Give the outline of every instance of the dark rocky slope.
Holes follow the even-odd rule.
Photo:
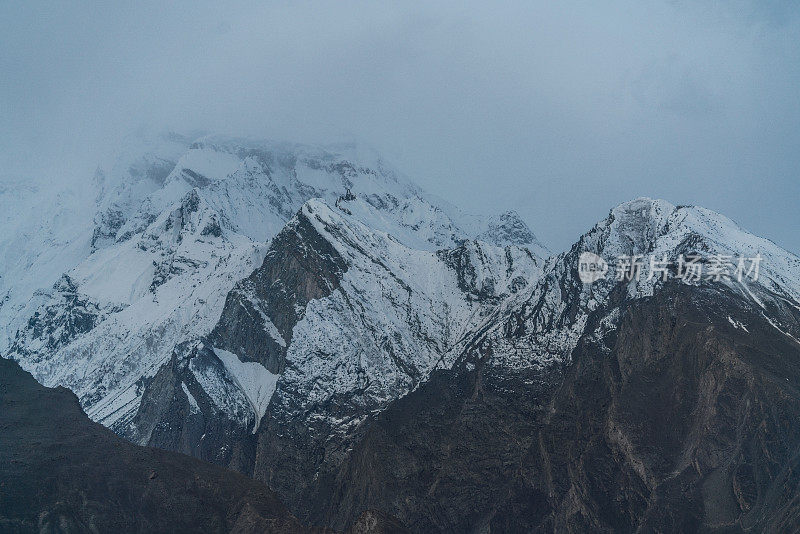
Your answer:
[[[252,479],[177,453],[135,446],[114,435],[111,431],[87,418],[74,395],[64,388],[49,389],[40,385],[14,362],[0,358],[0,532],[254,532],[296,533],[317,531],[303,526],[266,487]]]
[[[755,308],[722,286],[691,287],[671,283],[651,298],[626,302],[612,295],[622,307],[618,328],[595,336],[602,313],[595,313],[573,354],[573,363],[516,375],[491,367],[488,344],[480,349],[476,368],[440,372],[415,392],[398,401],[373,420],[338,475],[336,489],[316,501],[315,518],[342,525],[360,506],[372,506],[398,516],[415,532],[697,532],[787,532],[800,530],[800,368],[800,343],[777,331]],[[787,306],[781,318],[797,327],[798,312]],[[733,324],[747,324],[747,331]]]

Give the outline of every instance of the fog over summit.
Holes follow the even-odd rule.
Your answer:
[[[792,250],[800,250],[796,202],[800,195],[798,143],[800,60],[798,9],[789,3],[742,1],[726,3],[636,2],[617,1],[602,6],[573,3],[513,2],[500,7],[476,3],[418,3],[314,2],[173,3],[143,2],[134,6],[6,3],[0,8],[0,118],[0,179],[74,184],[91,178],[96,167],[123,147],[127,134],[137,130],[248,135],[306,143],[356,141],[373,146],[429,191],[473,211],[491,213],[498,207],[516,210],[550,249],[561,250],[611,206],[641,195],[665,198],[676,204],[696,203],[727,214],[745,227]]]

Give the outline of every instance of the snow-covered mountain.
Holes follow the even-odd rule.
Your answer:
[[[234,384],[229,418],[245,417],[244,425],[255,428],[270,397],[251,392],[249,378],[238,375],[236,369],[253,369],[242,361],[267,367],[254,371],[290,379],[296,367],[244,353],[223,351],[240,345],[217,324],[227,302],[247,302],[256,276],[275,234],[291,232],[300,220],[341,255],[342,292],[322,302],[315,293],[296,303],[278,336],[268,316],[276,311],[254,305],[265,318],[258,326],[272,336],[278,348],[316,373],[335,373],[336,382],[325,385],[320,398],[363,386],[364,379],[376,381],[370,402],[385,402],[418,383],[469,325],[470,320],[538,277],[546,251],[515,213],[485,220],[465,214],[426,193],[388,167],[379,157],[351,146],[319,147],[212,137],[191,141],[170,135],[140,154],[125,153],[107,170],[98,170],[95,180],[98,193],[91,225],[66,225],[75,235],[62,238],[71,255],[47,264],[49,287],[17,284],[13,278],[22,276],[22,259],[3,265],[8,294],[2,311],[8,336],[2,349],[46,385],[64,385],[76,392],[90,417],[121,431],[135,414],[147,383],[178,349],[215,333],[221,362],[232,353],[219,381]],[[49,235],[25,245],[23,233],[3,244],[7,249],[38,252]],[[352,348],[330,367],[316,355],[344,346]],[[376,354],[363,365],[350,359],[357,347]],[[380,346],[394,349],[394,360],[379,361]],[[349,322],[347,333],[334,340],[322,333],[343,328]],[[277,254],[293,254],[309,243],[297,242]],[[321,376],[304,376],[309,388]],[[13,191],[4,193],[4,202],[14,202]],[[471,272],[457,274],[458,261]],[[207,394],[216,386],[204,381]],[[28,260],[29,272],[39,266]]]
[[[685,525],[759,525],[793,507],[762,497],[787,483],[800,438],[783,423],[800,413],[800,377],[791,369],[800,350],[800,258],[709,210],[642,198],[619,205],[568,250],[552,257],[513,211],[486,218],[466,214],[421,190],[373,153],[348,145],[323,147],[206,136],[197,140],[171,135],[150,143],[132,143],[116,161],[96,172],[92,196],[62,193],[46,197],[29,185],[8,186],[0,192],[9,231],[0,238],[0,353],[16,360],[44,384],[69,386],[90,416],[132,441],[191,454],[266,481],[301,519],[342,529],[368,507],[399,517],[415,531],[686,530]],[[730,264],[759,257],[759,276],[708,276],[723,258]],[[587,252],[608,267],[605,276],[591,283],[582,281],[578,264]],[[687,257],[706,268],[706,277],[677,277]],[[639,258],[638,270],[624,270],[623,258]],[[657,277],[647,272],[651,258],[662,268]],[[674,496],[688,494],[691,506]]]
[[[90,253],[91,245],[92,219],[91,214],[87,214],[79,191],[52,191],[34,184],[22,183],[0,184],[0,228],[0,256],[2,263],[0,270],[0,351],[7,349],[16,330],[21,327],[37,306],[43,302],[44,295],[36,292],[53,286],[62,274],[76,265]]]
[[[579,337],[585,332],[586,320],[592,312],[607,305],[613,291],[619,291],[620,267],[628,268],[627,264],[620,265],[620,258],[640,258],[638,275],[626,277],[623,286],[628,299],[640,299],[652,296],[665,282],[661,273],[651,277],[648,261],[667,262],[672,271],[676,269],[680,257],[698,256],[705,265],[717,255],[736,265],[739,259],[748,260],[746,268],[750,269],[750,259],[760,256],[759,270],[748,276],[722,276],[714,282],[728,287],[769,314],[779,308],[800,303],[800,258],[767,240],[748,233],[727,217],[701,207],[673,205],[665,201],[639,198],[615,207],[606,218],[579,239],[571,249],[553,258],[550,268],[533,288],[531,295],[506,320],[497,322],[492,333],[484,333],[503,346],[494,354],[508,366],[546,365],[554,360],[567,360]],[[580,254],[590,252],[602,257],[610,268],[602,280],[587,285],[581,281],[577,271]],[[679,278],[681,283],[697,286],[708,282],[708,272],[698,280]],[[519,337],[525,337],[524,349],[519,351]],[[609,325],[616,311],[612,307],[609,311]],[[514,343],[505,342],[511,333],[515,339]],[[672,272],[668,281],[674,281],[676,272]],[[731,265],[730,275],[734,275],[735,265]],[[537,356],[531,359],[532,346]]]
[[[637,362],[636,342],[661,334],[657,324],[637,325],[638,309],[651,303],[676,328],[674,338],[648,342],[673,365],[684,366],[700,355],[723,359],[698,373],[710,373],[720,366],[732,375],[730,388],[743,384],[737,373],[772,373],[747,362],[725,363],[742,348],[726,348],[731,335],[769,340],[764,349],[780,361],[800,347],[799,264],[795,256],[743,230],[725,217],[697,207],[675,207],[663,201],[639,199],[618,206],[569,250],[543,263],[526,249],[471,241],[435,252],[411,249],[354,217],[361,199],[347,198],[332,207],[318,200],[307,203],[272,242],[262,265],[231,291],[212,334],[180,350],[145,387],[142,406],[132,421],[130,439],[181,451],[227,465],[266,481],[305,519],[342,528],[366,505],[399,516],[416,531],[462,531],[491,520],[532,528],[541,518],[564,525],[604,524],[592,514],[571,516],[571,496],[553,488],[553,502],[538,502],[539,509],[504,510],[505,498],[525,501],[555,483],[538,471],[549,462],[558,468],[558,483],[583,484],[581,460],[560,457],[559,443],[572,443],[581,428],[603,433],[591,422],[604,419],[608,402],[593,399],[602,373],[571,379],[570,374],[586,369],[586,357],[609,361],[609,388],[640,387],[615,385],[615,373],[632,374],[645,364],[644,388],[685,387],[672,375],[657,375],[663,363]],[[674,265],[679,255],[763,257],[759,277],[688,280],[646,276],[617,282],[616,258],[634,255],[665,257]],[[657,502],[662,474],[636,451],[653,447],[647,435],[636,435],[636,425],[660,423],[652,417],[629,427],[622,421],[609,437],[585,436],[577,441],[607,440],[614,458],[598,457],[599,469],[640,469],[651,488],[650,502]],[[578,260],[582,252],[594,252],[612,265],[605,279],[586,285],[578,275]],[[697,307],[714,311],[687,323],[715,330],[716,336],[704,331],[700,340],[715,339],[710,349],[696,341],[680,313],[698,313]],[[549,405],[561,395],[584,404],[580,414],[557,404],[556,428],[551,427]],[[670,393],[726,403],[725,388],[711,393],[701,389]],[[583,502],[591,510],[605,493],[590,487],[581,489]],[[736,420],[757,426],[758,417],[743,404]],[[722,423],[708,429],[697,450],[718,439]],[[742,395],[754,399],[774,395],[754,385]],[[628,481],[619,491],[639,495],[635,481]],[[685,311],[671,312],[664,307],[688,301]],[[668,412],[671,396],[652,404]],[[721,463],[701,456],[697,461],[722,469]],[[624,410],[637,410],[648,401],[625,404]],[[531,468],[536,475],[513,474]],[[550,441],[537,445],[538,433]],[[734,477],[732,484],[752,483]],[[752,497],[740,497],[752,508]]]

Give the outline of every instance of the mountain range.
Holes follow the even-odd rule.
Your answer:
[[[0,354],[15,361],[46,387],[69,387],[88,416],[134,444],[183,453],[244,474],[268,486],[303,524],[343,531],[373,512],[414,532],[785,531],[800,528],[800,435],[794,423],[800,414],[800,258],[709,210],[641,197],[619,205],[564,252],[552,255],[514,211],[487,217],[470,215],[426,192],[373,153],[352,145],[314,146],[209,136],[191,140],[174,134],[127,148],[109,168],[99,170],[82,211],[64,194],[48,198],[29,185],[6,186],[0,193],[9,231],[0,237]],[[583,281],[578,265],[586,252],[603,260],[609,272],[593,283]],[[681,276],[687,258],[707,273],[693,279]],[[744,277],[734,269],[746,258],[750,268]]]

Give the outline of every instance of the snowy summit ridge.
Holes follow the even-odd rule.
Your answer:
[[[110,426],[125,424],[136,411],[146,384],[182,343],[203,338],[213,331],[232,288],[261,265],[273,239],[297,214],[307,209],[331,214],[320,233],[338,252],[369,258],[360,275],[365,277],[378,261],[385,264],[391,280],[406,280],[412,289],[428,275],[454,280],[448,289],[424,285],[409,291],[431,315],[443,303],[442,314],[458,313],[456,302],[474,302],[475,288],[465,286],[491,270],[495,275],[479,283],[494,302],[508,293],[506,276],[518,267],[517,286],[539,275],[545,251],[527,227],[513,212],[488,220],[469,215],[432,197],[387,165],[379,156],[352,145],[318,146],[207,136],[193,140],[170,134],[156,142],[132,143],[115,162],[95,174],[94,215],[60,229],[53,220],[31,239],[20,239],[20,232],[0,244],[21,259],[1,266],[2,299],[0,352],[17,360],[45,385],[64,385],[76,392],[89,416]],[[427,363],[410,373],[416,377],[400,380],[406,389],[437,361],[455,333],[447,320],[426,343],[435,348]],[[471,260],[468,279],[453,272],[454,258],[436,251],[462,251],[459,266]],[[55,231],[67,255],[43,254]],[[24,285],[16,282],[29,275],[26,270],[42,274]],[[14,190],[3,192],[2,201],[14,195],[32,195]],[[448,292],[437,297],[425,294],[431,290]],[[401,350],[422,350],[404,343]],[[373,281],[362,281],[363,288],[372,287]],[[431,316],[433,326],[444,319]],[[361,261],[351,255],[352,266]],[[334,226],[343,233],[330,233]]]

